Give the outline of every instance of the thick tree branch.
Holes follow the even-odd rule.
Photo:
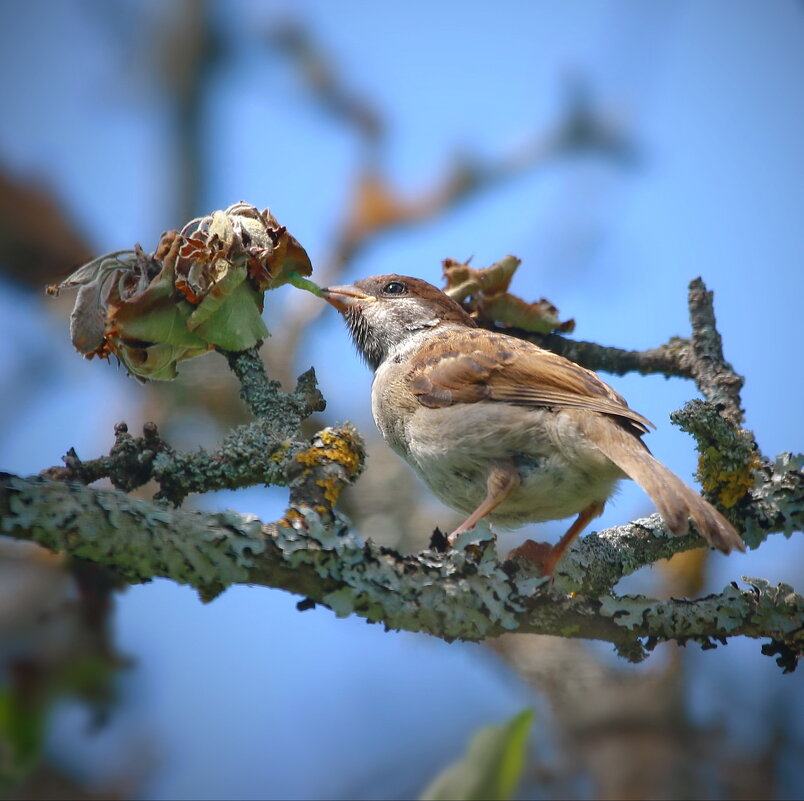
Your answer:
[[[589,537],[571,554],[553,585],[514,562],[499,563],[492,542],[481,540],[465,552],[440,553],[430,550],[411,557],[357,539],[340,518],[331,516],[324,506],[293,505],[279,522],[265,525],[255,518],[230,512],[207,514],[165,509],[119,492],[5,475],[0,486],[0,514],[3,534],[35,541],[46,547],[114,567],[134,583],[161,576],[196,587],[207,599],[234,583],[258,584],[292,591],[331,608],[338,616],[357,614],[389,628],[426,632],[444,639],[478,640],[510,631],[517,631],[599,639],[613,643],[620,653],[635,661],[645,656],[642,637],[655,641],[696,639],[705,642],[732,636],[769,637],[795,651],[802,646],[801,618],[804,601],[784,584],[774,588],[756,579],[748,592],[731,585],[719,594],[695,601],[668,600],[599,594],[602,584],[575,578],[595,573],[602,561],[610,571],[617,561],[623,574],[643,562],[699,545],[692,537],[674,538],[663,532],[657,516]],[[337,455],[323,455],[299,485],[306,498],[310,483],[321,485],[320,469],[328,469],[331,486],[347,483],[352,476]]]

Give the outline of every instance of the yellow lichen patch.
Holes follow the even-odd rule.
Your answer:
[[[337,463],[344,467],[351,476],[359,471],[362,462],[360,444],[356,437],[347,430],[328,428],[320,432],[317,437],[321,444],[315,444],[308,449],[296,455],[295,459],[305,466],[312,467],[320,465],[328,461]]]
[[[322,460],[321,450],[315,447],[311,447],[310,449],[301,452],[296,455],[295,458],[299,463],[308,467],[312,467],[321,464]]]
[[[337,462],[343,466],[350,475],[358,472],[362,464],[361,445],[358,439],[349,431],[342,429],[336,430],[328,427],[320,433],[320,437],[325,447],[321,449],[323,454],[327,459]]]
[[[290,441],[288,440],[281,444],[269,458],[270,461],[276,462],[280,462],[284,460],[290,447]]]
[[[331,506],[335,505],[343,488],[342,484],[334,478],[328,477],[316,481],[316,485],[324,489],[324,496]]]
[[[293,521],[304,520],[303,515],[295,509],[291,507],[286,510],[282,518],[277,521],[277,525],[289,528],[293,528]]]
[[[716,498],[719,504],[725,508],[730,508],[737,504],[755,484],[754,470],[760,466],[760,459],[757,453],[753,451],[747,462],[741,465],[733,466],[715,447],[709,447],[699,456],[698,476],[705,491]]]

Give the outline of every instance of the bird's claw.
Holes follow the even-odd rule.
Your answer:
[[[538,566],[543,576],[552,578],[556,567],[563,553],[553,546],[547,543],[542,542],[538,542],[528,539],[521,545],[510,552],[508,556],[509,559],[520,557],[524,558]]]

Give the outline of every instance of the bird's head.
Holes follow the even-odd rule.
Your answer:
[[[364,278],[353,285],[329,287],[323,290],[324,298],[342,313],[358,350],[370,366],[375,369],[395,350],[404,344],[408,339],[424,330],[430,330],[446,324],[458,324],[476,328],[475,322],[459,304],[436,287],[421,279],[393,274]]]

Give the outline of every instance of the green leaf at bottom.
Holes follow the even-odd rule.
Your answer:
[[[480,729],[474,736],[464,756],[439,774],[420,796],[420,801],[506,801],[511,798],[519,783],[525,763],[525,749],[533,718],[533,710],[528,708],[505,723]]]

